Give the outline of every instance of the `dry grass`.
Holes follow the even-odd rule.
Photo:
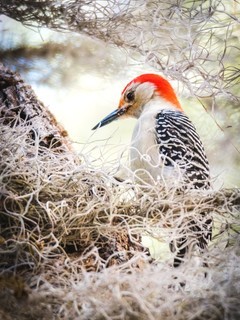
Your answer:
[[[53,117],[36,98],[30,87],[26,86],[20,77],[1,66],[1,153],[0,163],[1,179],[1,201],[0,205],[1,229],[0,243],[1,261],[0,293],[1,307],[0,314],[3,319],[203,319],[238,319],[240,315],[239,306],[240,291],[239,218],[240,195],[238,190],[221,190],[216,193],[212,191],[189,191],[183,193],[154,186],[139,186],[132,182],[119,182],[105,171],[94,169],[89,164],[87,155],[80,160],[71,149],[64,130],[58,126]],[[215,238],[206,253],[198,257],[198,264],[193,257],[198,255],[196,251],[191,251],[184,264],[178,268],[173,268],[171,255],[163,261],[152,261],[140,243],[141,235],[147,233],[167,243],[176,238],[183,228],[189,228],[185,222],[190,220],[193,215],[196,219],[202,211],[213,215],[215,224]],[[210,267],[203,267],[205,261]],[[191,229],[187,231],[191,239]]]

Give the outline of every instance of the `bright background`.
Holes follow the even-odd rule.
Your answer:
[[[116,160],[123,156],[123,163],[127,162],[127,148],[131,139],[131,135],[135,120],[133,119],[118,121],[96,131],[91,130],[99,121],[118,106],[120,94],[123,88],[133,77],[145,72],[154,72],[153,68],[149,67],[139,56],[129,58],[125,51],[86,37],[64,33],[58,33],[41,28],[37,29],[26,27],[21,24],[6,17],[1,16],[0,26],[2,49],[2,59],[4,63],[14,70],[18,71],[27,82],[32,86],[40,100],[51,110],[58,120],[67,130],[77,152],[88,159],[93,166],[104,167],[114,174],[118,167]],[[233,135],[228,135],[228,130],[235,130],[236,138],[239,133],[239,124],[232,114],[228,117],[219,110],[207,112],[197,99],[190,97],[189,93],[177,82],[171,81],[179,96],[184,109],[195,125],[203,141],[210,163],[213,180],[215,188],[240,186],[239,168],[240,158],[239,151],[240,147]],[[30,53],[52,42],[62,45],[75,40],[76,37],[78,44],[71,52],[67,44],[59,53],[52,55],[50,51],[39,56],[37,54],[18,58],[16,54],[17,48],[30,48]],[[125,174],[121,171],[119,175]]]

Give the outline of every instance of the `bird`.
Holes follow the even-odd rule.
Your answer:
[[[210,174],[209,163],[203,145],[195,127],[189,118],[185,113],[173,88],[169,81],[160,75],[151,73],[138,75],[126,85],[121,93],[118,108],[101,120],[92,130],[95,130],[108,124],[115,120],[132,117],[137,119],[132,136],[130,154],[131,169],[135,173],[139,181],[155,184],[160,183],[169,188],[174,187],[180,190],[189,189],[210,189]],[[199,226],[199,219],[189,221],[190,228],[196,236],[196,243],[201,252],[206,249],[212,233],[212,220],[203,213],[201,215],[202,222]],[[176,241],[171,241],[170,246],[170,250],[175,253],[173,265],[177,268],[184,260],[184,258],[189,249],[187,231],[183,231]]]

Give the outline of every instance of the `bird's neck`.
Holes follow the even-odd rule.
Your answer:
[[[181,111],[177,106],[172,103],[168,101],[163,98],[159,97],[155,97],[145,104],[142,110],[142,112],[140,116],[148,114],[156,114],[160,112],[162,110]]]

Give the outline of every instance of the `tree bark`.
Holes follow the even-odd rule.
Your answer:
[[[34,260],[31,253],[32,246],[41,251],[43,247],[49,245],[54,238],[49,237],[49,243],[45,240],[40,241],[41,235],[48,236],[52,231],[50,226],[54,223],[49,216],[52,212],[49,208],[48,202],[57,206],[59,202],[67,202],[73,215],[77,209],[77,200],[72,201],[73,197],[81,196],[82,185],[75,186],[76,190],[71,190],[71,185],[67,188],[61,186],[66,182],[66,175],[77,170],[81,166],[81,162],[71,145],[67,132],[57,121],[53,115],[38,99],[30,86],[26,84],[19,74],[15,73],[0,64],[0,127],[1,131],[0,158],[0,170],[3,183],[1,187],[0,198],[1,239],[0,245],[5,253],[3,254],[5,262],[2,267],[10,266],[14,263],[18,263],[19,252],[18,248],[20,239],[25,243],[20,261],[24,261],[26,252],[30,255],[30,260]],[[119,230],[108,233],[108,237],[103,234],[80,236],[76,234],[72,235],[69,231],[65,234],[61,225],[63,221],[59,217],[55,217],[60,219],[56,224],[54,232],[62,237],[56,252],[61,252],[61,247],[68,254],[80,255],[84,252],[91,252],[95,247],[102,262],[98,263],[92,254],[87,253],[87,258],[83,258],[83,266],[90,270],[97,270],[103,266],[122,263],[130,259],[135,251],[144,251],[140,237],[135,237],[134,243],[130,238],[127,229],[121,226]],[[90,173],[86,172],[87,179],[83,179],[83,185],[89,188],[88,193],[89,197],[93,196],[92,192],[93,184],[89,180]],[[99,233],[91,218],[87,223],[92,233]],[[54,179],[49,177],[59,174],[59,170],[62,175],[60,182],[54,183]],[[116,226],[122,222],[114,218],[111,223]],[[30,231],[31,233],[31,246],[28,245]],[[44,191],[45,184],[49,186],[48,191]],[[61,214],[59,209],[55,214]],[[122,255],[123,250],[126,254]],[[16,241],[12,241],[13,237]]]

